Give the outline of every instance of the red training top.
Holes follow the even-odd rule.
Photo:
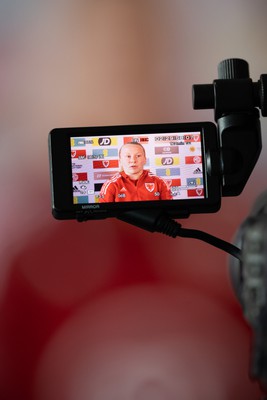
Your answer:
[[[117,173],[109,180],[104,183],[101,189],[99,199],[99,203],[108,202],[142,201],[149,200],[171,200],[172,198],[171,192],[166,182],[162,178],[158,177],[148,170],[144,170],[139,179],[135,181],[130,179],[130,178],[124,171]]]

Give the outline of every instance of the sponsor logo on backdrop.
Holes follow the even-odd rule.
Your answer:
[[[87,181],[87,174],[86,172],[82,172],[80,173],[74,173],[72,176],[72,178],[74,182],[81,181]]]
[[[200,134],[185,134],[183,138],[185,142],[199,142],[200,140]]]
[[[141,144],[145,144],[149,142],[149,138],[148,137],[135,136],[131,137],[124,137],[123,141],[125,145],[126,144],[130,142],[136,142]]]
[[[181,180],[180,178],[172,179],[168,179],[164,178],[164,180],[169,188],[174,187],[182,186],[181,185]]]
[[[162,165],[165,166],[178,165],[179,163],[179,158],[177,157],[161,157],[163,158],[156,157],[155,160],[155,164],[158,166]]]
[[[116,172],[117,171],[101,171],[99,172],[94,172],[94,180],[107,180],[111,178]]]
[[[159,147],[155,147],[155,154],[178,154],[179,152],[179,147],[177,146],[161,146]]]
[[[84,159],[86,159],[86,150],[72,150],[71,153],[71,158]]]
[[[111,143],[111,139],[108,137],[102,137],[104,138],[99,138],[98,140],[98,144],[101,146],[109,146]]]
[[[80,146],[85,146],[85,139],[83,138],[71,138],[71,147]]]
[[[79,189],[79,187],[75,185],[73,188],[73,192],[75,193],[79,193],[83,195],[86,194],[87,194],[87,186],[85,185],[81,185]]]
[[[92,154],[95,158],[112,157],[117,157],[118,155],[118,150],[116,149],[111,148],[105,149],[106,148],[101,148],[99,149],[94,149],[92,150]]]
[[[103,184],[103,182],[99,183],[95,183],[94,186],[94,190],[95,192],[99,192],[100,191]]]
[[[95,137],[94,139],[93,137],[92,144],[94,146],[106,146],[117,145],[117,138],[115,137]]]
[[[180,168],[158,168],[160,169],[156,169],[156,175],[162,177],[167,176],[171,176],[180,175]]]
[[[180,139],[181,139],[183,138],[179,135],[177,135],[173,134],[173,135],[156,136],[155,139],[155,141],[164,142],[174,142]]]
[[[185,163],[188,164],[201,164],[202,162],[202,157],[200,156],[186,156],[185,159]]]
[[[88,200],[88,196],[74,196],[73,199],[74,204],[85,204],[89,202]]]
[[[198,189],[188,189],[187,191],[188,197],[204,197],[204,189],[200,188],[196,188]]]
[[[94,169],[107,168],[118,168],[119,165],[118,160],[94,160],[93,163],[93,167]]]
[[[193,178],[188,178],[186,179],[187,183],[187,186],[198,186],[203,185],[203,179],[200,177],[196,178],[192,177]]]
[[[173,165],[174,163],[174,159],[171,157],[165,157],[161,159],[161,164],[164,165]]]
[[[83,168],[83,164],[76,164],[74,161],[72,164],[72,169],[75,170]]]

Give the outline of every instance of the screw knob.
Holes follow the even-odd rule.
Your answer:
[[[244,60],[235,58],[236,59],[226,59],[219,63],[218,68],[218,75],[219,79],[248,79],[249,77],[249,67],[248,63]]]

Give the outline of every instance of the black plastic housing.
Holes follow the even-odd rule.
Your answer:
[[[113,126],[69,128],[61,128],[53,129],[49,134],[49,150],[52,205],[52,214],[57,219],[76,219],[80,221],[94,219],[99,219],[118,216],[125,211],[138,210],[146,210],[155,208],[174,218],[185,218],[194,213],[209,213],[219,211],[221,202],[221,182],[220,167],[221,163],[218,136],[215,124],[209,122],[189,123]],[[138,140],[146,140],[147,149],[152,137],[161,138],[176,138],[189,137],[195,133],[199,133],[201,137],[202,167],[202,178],[205,195],[203,198],[195,198],[152,201],[139,201],[100,203],[96,201],[90,201],[75,205],[73,198],[73,166],[71,154],[71,139],[80,138],[88,143],[93,142],[107,144],[103,147],[108,151],[108,143],[114,138],[119,141],[130,136]],[[87,183],[91,186],[94,175],[94,170],[87,170]],[[190,143],[193,152],[194,143]],[[150,148],[151,154],[155,151]],[[173,145],[169,140],[168,144]]]

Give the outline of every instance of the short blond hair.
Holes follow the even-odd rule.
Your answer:
[[[141,148],[142,148],[144,155],[145,156],[146,156],[145,147],[144,149],[143,145],[138,142],[132,141],[127,143],[126,143],[122,145],[119,151],[119,158],[121,155],[121,151],[124,146],[129,145],[136,145],[140,147]]]

